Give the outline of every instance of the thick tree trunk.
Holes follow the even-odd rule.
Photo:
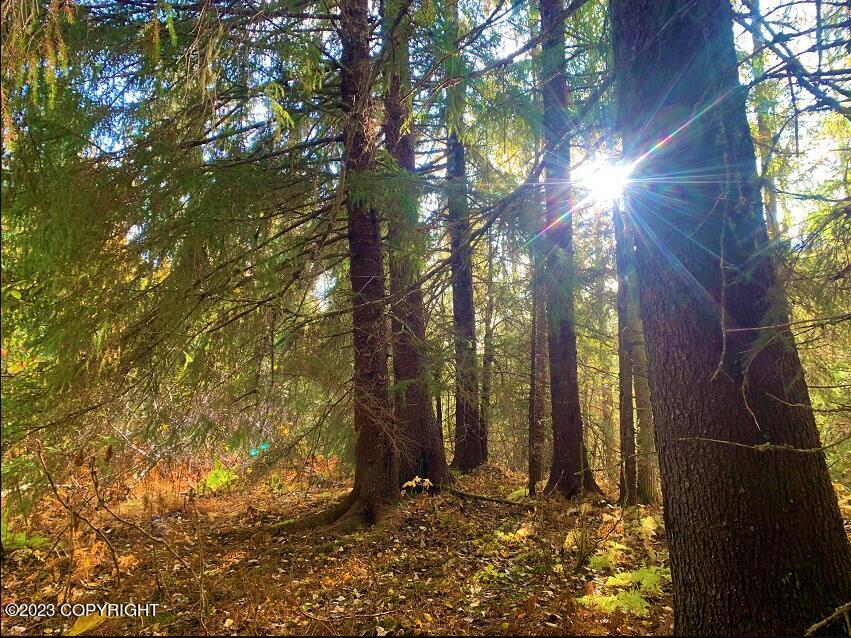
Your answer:
[[[618,333],[619,389],[619,423],[620,461],[619,484],[619,501],[624,507],[637,504],[637,482],[635,430],[633,406],[633,356],[632,347],[635,339],[631,333],[628,317],[629,296],[626,252],[630,247],[626,244],[622,218],[619,208],[616,204],[613,209],[616,246],[616,258],[618,289],[616,298]]]
[[[494,267],[494,245],[490,229],[487,234],[488,240],[488,252],[486,294],[486,305],[484,321],[484,329],[482,367],[480,420],[481,424],[482,456],[483,463],[488,461],[488,434],[490,426],[490,412],[493,362],[495,354],[494,349],[494,294],[493,289]]]
[[[530,354],[530,383],[528,424],[528,495],[535,495],[538,482],[543,479],[543,460],[545,405],[545,377],[546,371],[545,352],[543,346],[546,339],[546,324],[545,301],[537,266],[532,278],[532,322]],[[538,260],[533,257],[533,263],[537,264]]]
[[[542,43],[544,130],[546,150],[544,159],[547,230],[545,234],[555,245],[548,257],[546,266],[548,327],[553,433],[553,459],[546,492],[556,490],[569,499],[585,491],[599,491],[587,461],[581,416],[577,368],[577,351],[574,321],[574,283],[572,223],[572,195],[569,183],[569,146],[562,138],[566,134],[567,90],[564,74],[565,58],[563,0],[540,0]]]
[[[399,165],[399,187],[393,198],[394,207],[388,213],[389,259],[394,390],[393,394],[399,457],[399,479],[401,484],[418,476],[438,485],[451,480],[443,445],[442,434],[435,419],[429,391],[424,308],[422,290],[417,282],[420,274],[417,223],[417,187],[414,174],[415,166],[414,136],[406,122],[411,116],[408,94],[410,90],[408,41],[410,20],[406,9],[396,0],[386,2],[383,29],[389,55],[385,100],[385,120],[383,128],[386,148]]]
[[[463,472],[468,472],[482,464],[484,459],[483,441],[478,406],[478,379],[476,354],[475,314],[473,302],[472,249],[470,242],[469,206],[467,196],[467,183],[465,149],[463,138],[464,84],[458,80],[447,91],[447,176],[449,227],[451,242],[451,259],[454,337],[455,343],[456,387],[455,451],[452,466]],[[462,64],[457,53],[447,59],[447,76],[461,78]],[[451,41],[457,41],[458,8],[457,0],[450,1],[453,14]]]
[[[823,455],[796,346],[788,326],[789,312],[771,260],[742,88],[738,82],[730,3],[723,0],[695,0],[686,6],[674,0],[611,0],[619,117],[628,161],[635,162],[628,202],[638,241],[636,255],[674,592],[675,633],[688,635],[759,634],[797,634],[851,598],[851,553]]]
[[[354,376],[355,476],[353,492],[333,514],[341,528],[379,521],[398,497],[398,463],[393,437],[393,418],[388,393],[387,365],[388,349],[383,308],[385,295],[383,262],[378,216],[375,209],[358,198],[348,196],[347,202],[350,268],[353,314]],[[367,0],[343,0],[340,5],[343,59],[342,96],[346,111],[345,144],[343,162],[346,179],[374,169],[374,142],[371,131],[371,63],[369,55],[370,26]]]

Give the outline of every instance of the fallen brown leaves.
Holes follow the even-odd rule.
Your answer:
[[[658,511],[642,509],[626,513],[604,502],[568,503],[558,498],[537,500],[532,511],[493,502],[465,500],[451,494],[404,496],[397,515],[370,530],[343,536],[327,536],[320,531],[290,536],[279,531],[284,522],[329,505],[346,493],[347,485],[337,484],[323,489],[280,491],[261,484],[250,491],[198,497],[189,508],[172,503],[158,514],[125,508],[124,514],[140,528],[168,542],[181,561],[134,528],[120,524],[101,511],[94,523],[105,530],[116,550],[122,574],[120,587],[114,576],[111,558],[96,535],[81,525],[76,534],[73,560],[59,514],[44,515],[38,523],[56,531],[56,548],[14,553],[3,564],[3,603],[62,601],[66,589],[72,602],[160,602],[157,618],[112,618],[92,630],[93,634],[142,634],[149,635],[214,634],[624,634],[671,633],[669,582],[661,579],[658,590],[642,596],[649,606],[645,614],[576,603],[582,595],[614,596],[620,591],[610,578],[646,566],[664,570],[667,557]],[[459,480],[461,490],[505,498],[524,486],[524,476],[489,466]],[[57,634],[74,620],[12,618],[2,615],[2,634]],[[582,525],[590,553],[584,557],[574,542]]]

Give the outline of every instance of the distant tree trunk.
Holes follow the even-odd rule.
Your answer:
[[[401,484],[419,475],[437,485],[451,480],[440,431],[432,409],[427,367],[425,319],[422,290],[417,282],[420,274],[417,222],[417,187],[415,181],[415,152],[412,128],[407,121],[411,115],[408,95],[410,91],[408,42],[410,25],[407,9],[399,0],[388,0],[384,6],[383,29],[389,55],[384,103],[386,113],[383,129],[386,148],[401,169],[394,209],[388,215],[389,262],[392,322],[392,340],[394,383],[394,403],[399,455],[399,479]]]
[[[754,86],[754,91],[757,125],[757,144],[760,160],[760,177],[763,183],[766,222],[769,240],[776,246],[782,240],[783,236],[779,220],[777,195],[775,181],[771,172],[770,163],[773,136],[771,130],[768,114],[770,107],[770,101],[765,94],[766,86],[766,80]],[[764,54],[757,35],[753,33],[752,40],[754,54],[753,63],[755,75],[760,76],[764,71]],[[760,14],[760,5],[759,0],[753,0],[752,5],[755,12]],[[757,22],[753,28],[759,28]]]
[[[388,348],[383,307],[385,297],[383,259],[377,211],[368,203],[350,194],[347,198],[349,252],[354,356],[354,379],[355,475],[353,491],[342,502],[326,511],[296,523],[295,527],[309,527],[330,523],[340,530],[347,530],[379,521],[387,514],[398,497],[398,461],[394,442],[393,419],[388,392],[387,364]],[[346,112],[343,159],[343,176],[348,181],[374,169],[374,141],[371,129],[371,61],[369,56],[370,26],[367,0],[343,0],[340,4],[342,52],[342,101]]]
[[[675,0],[610,0],[619,120],[628,161],[635,162],[628,201],[638,240],[636,256],[673,584],[675,633],[687,635],[763,634],[795,636],[851,598],[851,552],[827,469],[789,319],[786,297],[777,283],[768,242],[743,92],[739,84],[729,1],[695,0],[686,6]]]
[[[631,343],[630,349],[632,366],[632,373],[638,430],[637,439],[637,498],[639,503],[650,504],[656,501],[657,495],[655,440],[648,376],[643,324],[640,316],[638,296],[638,280],[635,268],[635,240],[632,227],[625,215],[620,214],[624,238],[624,247],[623,256],[625,260],[628,301],[627,313]]]
[[[607,381],[601,384],[601,427],[603,434],[603,443],[605,447],[603,451],[603,457],[605,461],[605,475],[610,482],[614,482],[618,477],[618,463],[616,459],[615,428],[613,417],[613,399],[611,386]]]
[[[625,507],[635,505],[637,501],[637,475],[635,449],[636,448],[633,403],[633,359],[632,346],[634,342],[628,317],[629,299],[626,252],[630,249],[625,240],[622,217],[619,208],[616,203],[613,208],[616,248],[615,247],[618,285],[616,303],[617,309],[619,378],[619,423],[620,461],[619,484],[619,503]]]
[[[637,446],[638,450],[637,463],[638,489],[637,494],[638,502],[644,504],[653,504],[657,499],[657,492],[655,440],[651,402],[647,371],[647,360],[643,338],[642,326],[640,320],[636,323],[631,321],[631,335],[636,338],[632,345],[632,363],[633,381],[635,393],[635,407],[638,425]],[[634,304],[634,299],[630,301],[631,309]]]
[[[574,280],[572,232],[572,194],[569,184],[569,145],[562,139],[566,132],[567,90],[564,74],[565,58],[563,0],[540,0],[542,43],[544,130],[546,148],[544,161],[546,210],[548,227],[546,235],[556,244],[547,261],[547,303],[553,434],[553,460],[546,491],[558,490],[564,496],[570,498],[584,491],[599,491],[588,464],[583,435],[578,382],[576,334],[574,324]]]
[[[545,301],[538,271],[538,258],[532,257],[536,266],[531,285],[532,289],[532,314],[530,360],[530,375],[528,445],[528,495],[535,495],[538,482],[543,479],[543,449],[544,445],[545,381],[546,367],[544,343],[546,339],[546,324]]]
[[[470,242],[469,206],[467,196],[467,184],[465,147],[463,139],[463,115],[465,107],[464,84],[458,80],[447,91],[447,173],[449,228],[451,239],[451,258],[454,336],[455,340],[456,390],[455,449],[452,466],[463,472],[468,472],[484,463],[483,444],[478,407],[478,380],[476,356],[475,315],[473,301],[472,250]],[[462,78],[463,65],[457,52],[447,59],[447,77]],[[450,0],[453,16],[450,41],[457,41],[458,19],[458,0]]]
[[[441,438],[443,435],[443,428],[444,424],[443,413],[443,406],[441,386],[441,380],[439,370],[435,368],[434,378],[436,390],[434,398],[435,402],[435,412],[438,431],[441,433]]]
[[[482,457],[483,462],[487,462],[488,456],[488,436],[490,425],[490,416],[492,372],[494,357],[494,294],[493,289],[494,267],[494,246],[490,228],[487,235],[488,239],[488,252],[486,294],[486,305],[484,321],[485,327],[483,342],[483,350],[480,417],[481,421]]]

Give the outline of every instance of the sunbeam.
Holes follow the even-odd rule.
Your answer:
[[[595,203],[606,205],[621,197],[627,185],[633,166],[616,163],[612,163],[603,159],[598,159],[591,162],[583,164],[576,169],[574,175],[576,184],[587,193],[588,199]]]

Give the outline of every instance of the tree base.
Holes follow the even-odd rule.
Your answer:
[[[603,496],[602,490],[593,479],[589,477],[590,480],[586,480],[584,485],[576,481],[568,481],[563,478],[556,480],[551,476],[542,492],[547,497],[557,492],[567,500],[587,495],[592,495]]]
[[[323,527],[329,533],[349,533],[372,526],[387,519],[394,510],[393,504],[375,501],[362,497],[354,490],[338,503],[322,511],[307,516],[282,526],[281,532],[292,532],[311,531]]]

